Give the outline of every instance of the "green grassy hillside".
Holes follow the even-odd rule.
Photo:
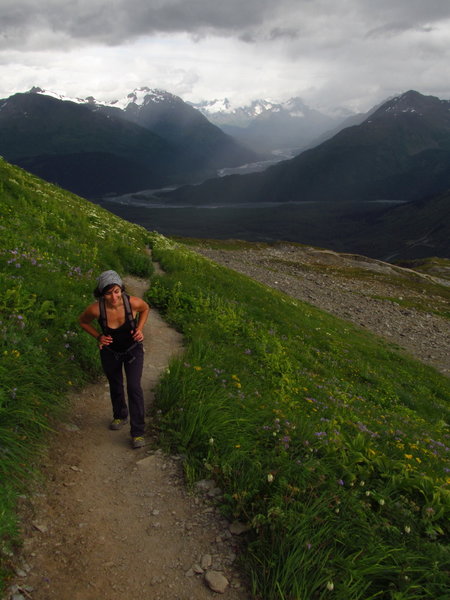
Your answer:
[[[149,298],[185,334],[186,354],[172,363],[157,389],[153,420],[161,444],[186,456],[185,471],[189,482],[205,476],[215,480],[223,491],[219,506],[226,517],[239,520],[250,526],[240,564],[249,576],[253,598],[268,600],[371,600],[449,599],[450,549],[449,380],[356,327],[206,260],[183,246],[126,222],[81,199],[0,161],[1,360],[0,367],[0,554],[4,577],[18,536],[15,509],[18,494],[29,492],[29,480],[38,473],[39,451],[52,420],[61,418],[67,391],[100,373],[96,350],[76,325],[78,315],[91,298],[97,272],[107,268],[149,276],[149,262],[142,248],[149,242],[167,275],[153,278]]]
[[[0,159],[0,480],[0,564],[6,569],[12,544],[17,538],[15,508],[17,496],[37,473],[40,448],[52,420],[64,410],[67,391],[97,376],[100,370],[96,349],[78,327],[77,318],[84,307],[93,299],[92,292],[97,274],[108,268],[148,276],[152,267],[144,250],[148,238],[145,230],[122,220],[92,204],[26,173]]]
[[[250,527],[247,547],[241,561],[250,578],[255,599],[306,600],[329,598],[342,600],[450,598],[449,568],[450,478],[449,450],[450,380],[399,352],[396,348],[352,325],[229,270],[157,235],[153,236],[153,255],[159,259],[167,274],[153,281],[149,296],[184,333],[189,346],[184,357],[174,362],[158,388],[156,413],[163,443],[187,456],[186,473],[194,481],[199,477],[211,477],[224,492],[220,508],[229,519],[238,519]]]

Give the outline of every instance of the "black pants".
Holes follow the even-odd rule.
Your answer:
[[[143,393],[141,385],[141,380],[143,368],[144,351],[142,344],[137,344],[133,349],[126,353],[116,353],[105,348],[100,351],[101,362],[105,374],[108,379],[114,419],[123,419],[130,416],[131,436],[135,437],[143,435],[145,427],[144,418],[145,414]],[[128,401],[128,406],[125,398],[123,372],[125,370]]]

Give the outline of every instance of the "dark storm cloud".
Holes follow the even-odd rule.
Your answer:
[[[179,32],[185,32],[195,35],[209,35],[233,36],[248,42],[266,40],[295,39],[301,36],[311,37],[323,35],[323,18],[329,16],[337,21],[343,34],[347,28],[351,31],[352,23],[358,22],[362,36],[390,35],[404,30],[429,27],[433,23],[450,15],[450,6],[447,0],[377,0],[279,0],[275,2],[268,0],[47,0],[2,0],[0,7],[0,40],[12,47],[28,46],[24,43],[31,37],[34,45],[39,46],[38,32],[42,31],[40,47],[53,35],[68,42],[85,41],[116,45],[132,40],[139,36]]]
[[[425,22],[433,22],[450,17],[450,6],[447,0],[379,0],[375,3],[368,0],[363,0],[360,6],[363,12],[367,15],[368,19],[376,20],[379,19],[389,22],[394,22],[407,21],[410,26],[415,26]]]
[[[370,3],[366,0],[362,9],[362,14],[369,26],[366,32],[366,37],[379,37],[397,35],[409,31],[430,32],[434,30],[434,25],[440,21],[450,18],[450,5],[447,0],[408,0],[396,2],[391,0],[380,0],[376,3]]]
[[[217,32],[226,35],[232,35],[261,25],[264,19],[270,15],[272,4],[267,0],[260,0],[256,2],[243,2],[239,0],[227,0],[227,2],[215,2],[211,0],[113,0],[77,0],[69,2],[61,2],[57,0],[2,0],[0,7],[0,35],[15,47],[22,40],[38,29],[50,31],[77,40],[88,40],[111,44],[118,44],[142,35],[161,33],[186,32],[196,34]]]
[[[110,0],[0,0],[0,66],[4,97],[13,90],[29,89],[33,84],[79,96],[81,83],[87,94],[102,98],[121,97],[135,87],[152,84],[181,95],[189,94],[191,101],[213,97],[238,97],[240,103],[260,97],[288,98],[294,95],[332,107],[341,104],[356,110],[365,109],[387,97],[406,89],[415,89],[443,97],[450,97],[447,74],[450,57],[450,2],[445,0],[285,0]]]

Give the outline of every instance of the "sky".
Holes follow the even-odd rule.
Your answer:
[[[73,97],[93,96],[100,101],[120,100],[133,90],[144,86],[166,90],[190,102],[228,98],[234,106],[243,106],[256,99],[268,99],[278,103],[299,96],[309,107],[331,113],[337,108],[362,113],[385,99],[411,89],[450,100],[450,2],[446,0],[31,0],[0,0],[0,99],[36,86]]]

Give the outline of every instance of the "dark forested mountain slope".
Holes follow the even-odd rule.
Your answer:
[[[77,193],[90,197],[99,194],[165,184],[170,171],[177,163],[177,150],[159,136],[134,124],[112,116],[89,110],[85,106],[37,94],[17,94],[0,102],[0,153],[8,160],[48,180]]]
[[[142,88],[129,94],[128,101],[124,107],[122,113],[125,118],[156,133],[176,146],[186,155],[186,160],[192,169],[205,168],[216,169],[235,166],[255,160],[260,156],[256,153],[242,146],[218,127],[214,125],[200,112],[185,102],[181,98],[166,91]]]
[[[124,193],[176,183],[196,181],[213,176],[218,167],[233,166],[255,158],[255,154],[244,149],[180,99],[173,97],[158,103],[146,102],[139,107],[130,101],[125,109],[97,104],[94,100],[76,102],[52,97],[35,88],[30,92],[15,95],[0,101],[0,154],[10,161],[48,180],[77,193],[91,198],[110,193]]]

